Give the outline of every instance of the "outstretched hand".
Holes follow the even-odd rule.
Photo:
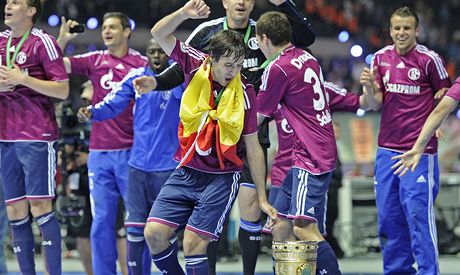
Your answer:
[[[449,90],[449,88],[445,87],[443,88],[442,88],[435,93],[434,98],[436,100],[441,100],[444,96]]]
[[[188,18],[193,19],[201,19],[206,18],[208,17],[210,13],[210,9],[203,0],[190,0],[182,7],[182,11],[186,14]]]
[[[418,151],[413,149],[410,150],[400,155],[392,157],[392,160],[400,160],[392,166],[391,169],[395,170],[393,174],[402,176],[406,174],[409,170],[409,169],[413,172],[414,172],[419,163],[421,157],[423,152]]]

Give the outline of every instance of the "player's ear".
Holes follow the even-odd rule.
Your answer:
[[[225,10],[227,10],[228,6],[228,1],[226,0],[222,0],[222,4]]]
[[[37,11],[36,7],[28,7],[27,10],[27,15],[33,18],[37,12]]]

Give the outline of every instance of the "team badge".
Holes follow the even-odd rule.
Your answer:
[[[258,43],[256,38],[254,37],[253,37],[249,39],[248,42],[248,46],[251,50],[255,50],[259,49]]]
[[[23,52],[19,52],[16,58],[16,63],[22,65],[20,64],[24,64],[26,62],[27,58],[26,54]]]
[[[290,126],[285,118],[281,121],[281,127],[284,132],[289,134],[293,132],[292,128]]]
[[[417,68],[413,68],[408,71],[408,77],[412,80],[418,80],[420,76],[420,72]]]
[[[186,45],[184,43],[180,43],[180,47],[182,52],[186,53],[187,52]]]

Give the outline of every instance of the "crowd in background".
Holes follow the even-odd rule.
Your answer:
[[[349,31],[352,42],[363,46],[364,52],[361,58],[346,57],[333,57],[322,62],[325,74],[328,79],[350,89],[352,91],[359,89],[358,78],[362,67],[366,65],[364,61],[366,56],[391,43],[388,18],[390,12],[402,5],[413,6],[415,10],[420,16],[421,24],[420,43],[428,46],[440,54],[445,61],[449,75],[453,78],[460,74],[460,30],[456,29],[455,14],[460,13],[460,0],[450,0],[435,2],[427,0],[415,1],[406,0],[400,1],[393,0],[385,1],[345,0],[293,0],[297,6],[304,10],[319,38],[337,38],[338,33],[343,30]],[[41,20],[45,25],[50,14],[64,15],[85,23],[89,15],[101,19],[105,11],[122,11],[136,20],[136,27],[149,28],[161,18],[175,10],[185,3],[185,0],[169,0],[166,6],[163,1],[155,0],[138,0],[134,6],[129,1],[87,0],[78,1],[66,0],[50,0],[45,2],[45,7]],[[270,3],[266,1],[256,1],[256,6],[253,13],[256,19],[261,14],[271,9]],[[213,13],[210,17],[217,18],[225,15],[220,1],[208,1]],[[185,24],[180,28],[190,31],[196,27],[199,21],[192,21]]]

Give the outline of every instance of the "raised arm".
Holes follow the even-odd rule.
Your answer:
[[[75,26],[79,24],[77,21],[71,20],[67,20],[63,15],[61,18],[61,25],[60,29],[59,34],[56,40],[62,51],[65,49],[68,42],[73,39],[79,34],[76,33],[70,33],[70,28]]]
[[[278,6],[279,10],[287,16],[292,28],[292,34],[291,41],[295,46],[303,48],[307,47],[314,43],[316,36],[312,29],[311,25],[306,18],[302,13],[296,6],[292,0],[268,0],[273,4]]]
[[[75,38],[78,34],[76,33],[70,33],[70,28],[75,26],[78,25],[78,22],[73,20],[67,20],[63,15],[61,18],[61,25],[60,29],[59,34],[56,40],[63,53],[69,41]],[[64,62],[65,68],[67,73],[71,73],[71,64],[69,58],[65,57],[64,58]]]
[[[210,9],[203,0],[190,0],[182,7],[176,11],[169,15],[163,18],[155,24],[155,26],[151,29],[151,33],[153,37],[163,49],[167,55],[171,54],[174,48],[176,42],[176,38],[174,37],[173,33],[178,27],[181,23],[188,19],[194,19],[207,18],[210,13]]]

